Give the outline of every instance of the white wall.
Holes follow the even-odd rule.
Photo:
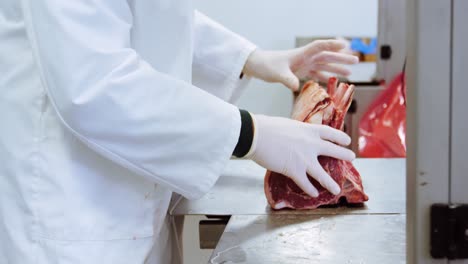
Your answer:
[[[232,30],[244,36],[262,48],[267,49],[286,49],[295,47],[295,36],[315,37],[320,36],[377,36],[377,0],[361,0],[355,1],[345,0],[218,0],[195,0],[195,7]],[[286,88],[276,84],[267,84],[254,79],[238,102],[239,106],[255,113],[263,113],[272,115],[289,116],[292,102],[292,95]]]

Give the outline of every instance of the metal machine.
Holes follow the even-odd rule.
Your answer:
[[[406,50],[407,68],[407,159],[356,159],[355,165],[362,175],[365,190],[371,199],[362,207],[351,208],[347,207],[325,208],[309,211],[273,211],[267,204],[263,190],[263,178],[265,170],[250,161],[237,160],[231,162],[215,186],[205,197],[196,201],[178,200],[170,210],[176,231],[180,233],[181,219],[188,216],[201,215],[209,216],[211,220],[200,222],[200,237],[202,247],[215,247],[209,263],[328,263],[411,263],[420,264],[433,263],[468,264],[468,149],[468,105],[464,101],[468,96],[468,90],[464,84],[464,75],[468,74],[468,28],[465,17],[468,12],[468,0],[379,0],[379,59],[377,65],[377,75],[384,79],[390,78],[402,69],[405,56],[396,51]]]
[[[408,263],[468,263],[468,193],[466,189],[468,185],[468,116],[467,118],[468,106],[465,101],[468,96],[468,90],[464,84],[468,68],[468,29],[467,25],[468,1],[462,0],[414,0],[407,3],[408,16],[407,53],[408,62],[407,75],[407,103],[408,107],[407,120],[408,127],[407,140],[408,157],[407,162],[407,242]]]

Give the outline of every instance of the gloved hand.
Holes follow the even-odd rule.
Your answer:
[[[346,76],[350,74],[349,70],[339,64],[353,64],[358,63],[359,59],[355,56],[350,54],[346,51],[346,43],[340,40],[317,40],[305,46],[294,49],[282,51],[272,51],[256,50],[251,54],[247,60],[243,70],[244,74],[270,82],[277,82],[282,83],[293,91],[299,90],[299,79],[306,79],[319,80],[327,83],[329,77],[322,72],[328,72],[342,76]]]
[[[343,132],[325,125],[317,125],[305,123],[285,118],[260,115],[252,115],[254,122],[254,139],[251,150],[247,156],[266,169],[283,174],[293,180],[304,192],[313,197],[318,197],[318,191],[308,179],[306,173],[318,181],[321,185],[332,193],[336,195],[340,193],[340,187],[322,167],[318,161],[318,156],[328,156],[344,160],[351,161],[355,158],[355,154],[351,150],[339,145],[349,145],[351,141],[350,137]]]

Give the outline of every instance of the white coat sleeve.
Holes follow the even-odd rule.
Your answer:
[[[241,72],[248,57],[256,46],[244,38],[230,31],[198,11],[195,11],[194,18],[194,40],[193,83],[197,86],[227,101],[233,102],[238,98],[250,79],[246,76],[240,79]]]
[[[212,187],[230,158],[239,136],[240,126],[240,115],[237,108],[198,88],[157,71],[141,58],[130,45],[130,34],[132,15],[125,0],[87,0],[75,1],[53,0],[22,0],[27,30],[45,89],[63,124],[77,137],[88,146],[104,156],[129,169],[190,199],[200,197]]]

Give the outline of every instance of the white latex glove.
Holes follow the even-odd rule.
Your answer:
[[[258,49],[253,52],[247,60],[243,70],[244,74],[270,82],[277,82],[282,83],[293,91],[299,90],[299,80],[307,79],[318,80],[323,82],[327,82],[330,76],[323,72],[329,72],[335,75],[346,76],[350,74],[349,70],[342,66],[345,64],[353,64],[358,63],[359,58],[346,52],[346,42],[339,40],[317,40],[305,46],[294,49],[282,51],[266,51]]]
[[[343,160],[352,161],[355,157],[354,152],[340,145],[349,145],[351,141],[350,137],[343,132],[325,125],[318,125],[305,123],[281,117],[272,117],[260,115],[252,115],[255,128],[254,139],[251,150],[247,157],[253,160],[261,166],[269,170],[283,174],[291,178],[304,192],[313,197],[318,197],[318,191],[308,179],[306,173],[315,179],[325,188],[335,195],[340,194],[340,187],[322,167],[318,160],[318,156],[328,156]]]

